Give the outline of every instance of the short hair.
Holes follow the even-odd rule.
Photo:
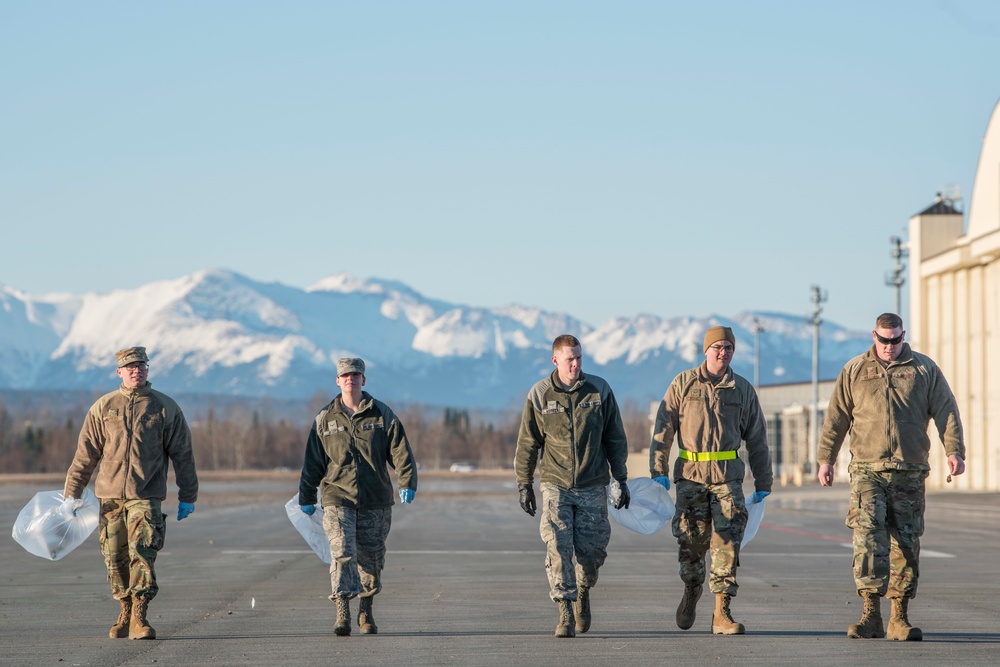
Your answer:
[[[580,341],[575,336],[568,334],[564,334],[556,337],[552,344],[552,352],[554,353],[558,350],[564,347],[580,347],[581,345]]]
[[[902,328],[903,324],[901,317],[893,313],[882,313],[876,320],[876,328],[891,329]]]

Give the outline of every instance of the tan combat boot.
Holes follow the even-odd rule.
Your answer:
[[[129,628],[131,619],[132,607],[132,602],[131,597],[127,597],[120,600],[120,612],[117,621],[111,627],[109,633],[110,638],[125,638],[129,636]]]
[[[345,597],[336,597],[337,615],[337,619],[333,629],[336,636],[349,636],[351,632],[351,627],[349,599]]]
[[[731,615],[730,609],[731,595],[723,593],[716,595],[716,605],[712,622],[712,628],[713,634],[734,635],[741,635],[746,633],[743,624],[735,622]]]
[[[862,616],[859,622],[850,626],[847,633],[849,638],[882,638],[886,636],[880,609],[881,598],[875,591],[859,591],[859,595],[863,598],[864,604]]]
[[[156,639],[156,634],[155,630],[150,626],[147,620],[147,610],[149,598],[143,597],[132,599],[131,610],[131,618],[128,635],[129,639]]]
[[[361,634],[378,634],[378,629],[373,617],[373,597],[361,597],[359,604],[359,612],[358,621],[359,629]]]
[[[575,623],[573,607],[573,602],[569,600],[557,600],[560,611],[560,620],[555,631],[555,636],[562,638],[570,638],[575,637]]]
[[[886,633],[884,636],[888,639],[902,641],[922,641],[922,632],[920,628],[912,627],[909,622],[908,617],[908,602],[909,598],[904,597],[900,598],[891,598],[891,614]]]
[[[575,623],[575,630],[580,633],[585,633],[590,629],[591,623],[591,616],[589,588],[584,587],[580,587],[578,593],[578,600],[574,603]]]
[[[698,585],[694,586],[686,585],[683,596],[676,613],[676,621],[679,628],[685,630],[689,629],[693,626],[696,616],[696,609],[697,603],[701,596],[703,591],[703,585]]]

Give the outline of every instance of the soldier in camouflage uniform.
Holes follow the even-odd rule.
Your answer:
[[[569,334],[556,337],[552,347],[554,370],[551,375],[535,384],[529,393],[523,410],[514,462],[522,510],[535,516],[536,504],[532,483],[536,464],[539,469],[542,510],[540,532],[547,549],[545,566],[550,586],[550,596],[560,607],[560,619],[555,632],[556,637],[574,637],[576,632],[586,632],[591,625],[590,590],[597,582],[599,569],[604,563],[610,538],[606,489],[613,475],[622,490],[615,507],[628,507],[627,468],[627,442],[618,406],[609,384],[599,377],[582,373],[582,352],[579,340]]]
[[[329,539],[332,559],[330,569],[332,593],[329,598],[337,604],[336,636],[349,636],[351,631],[349,599],[360,595],[358,622],[361,634],[378,634],[373,615],[373,597],[382,590],[381,574],[384,564],[386,539],[390,529],[394,491],[387,467],[394,468],[398,477],[400,499],[405,505],[413,501],[417,485],[417,466],[402,424],[390,407],[361,390],[366,381],[364,360],[346,357],[337,362],[337,383],[342,393],[320,411],[314,421],[307,440],[299,490],[299,504],[304,513],[311,515],[315,512],[318,486],[322,495],[324,529]]]
[[[67,474],[64,490],[65,503],[76,506],[95,469],[100,465],[95,484],[95,494],[102,501],[99,527],[100,545],[105,558],[113,597],[120,602],[120,614],[109,633],[111,638],[154,639],[157,635],[147,620],[147,606],[159,590],[153,564],[164,543],[165,519],[161,505],[167,494],[167,465],[172,461],[179,491],[178,522],[194,511],[198,488],[190,431],[181,410],[171,398],[153,389],[148,380],[148,357],[144,346],[122,349],[116,354],[117,372],[122,381],[120,388],[100,398],[89,410],[80,434],[76,454]]]
[[[925,480],[930,471],[928,425],[933,418],[946,453],[949,475],[964,474],[965,445],[956,401],[940,368],[928,357],[913,351],[905,340],[902,320],[897,314],[887,313],[878,316],[871,349],[850,361],[840,373],[831,398],[819,447],[819,480],[822,486],[832,486],[834,465],[845,438],[850,431],[851,502],[846,524],[853,529],[855,584],[864,604],[861,620],[848,628],[848,637],[922,640],[922,631],[908,621],[908,600],[915,597],[919,572],[919,539],[924,530]],[[891,599],[891,615],[887,629],[883,626],[880,601],[883,596]]]
[[[711,551],[710,589],[717,597],[712,623],[713,634],[745,634],[744,625],[733,620],[730,609],[731,598],[737,594],[736,570],[739,564],[739,550],[748,518],[742,486],[746,466],[738,455],[741,442],[745,440],[755,484],[754,502],[759,502],[770,493],[773,480],[770,458],[766,441],[765,421],[753,385],[730,369],[736,341],[731,327],[715,326],[707,331],[703,341],[705,360],[699,367],[681,373],[671,382],[657,411],[650,451],[650,477],[668,489],[670,484],[670,454],[675,436],[678,442],[678,456],[673,467],[673,478],[676,484],[676,507],[671,529],[679,544],[680,576],[686,587],[676,614],[676,622],[682,630],[693,626],[706,575],[705,554]]]

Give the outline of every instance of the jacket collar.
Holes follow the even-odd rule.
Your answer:
[[[727,369],[724,375],[720,378],[716,384],[717,387],[731,387],[735,385],[734,376],[731,365]],[[705,383],[715,383],[713,377],[707,370],[707,361],[703,361],[699,368],[698,368],[699,380]]]
[[[913,359],[913,354],[910,346],[908,342],[904,342],[899,356],[893,361],[889,363],[886,367],[896,365],[910,363]],[[881,368],[882,364],[877,354],[874,342],[866,354],[867,360],[880,366]]]
[[[358,408],[354,414],[361,414],[373,406],[373,397],[367,392],[362,390],[362,398]],[[338,394],[334,400],[331,409],[333,411],[341,412],[345,413],[343,406],[342,394]]]
[[[152,386],[150,382],[147,381],[145,385],[134,389],[126,388],[121,384],[119,388],[119,393],[128,398],[139,396],[146,396],[150,394],[152,390]]]
[[[581,371],[578,379],[576,383],[569,387],[564,386],[558,378],[558,369],[552,371],[550,377],[552,386],[555,390],[567,393],[573,392],[580,388],[586,380],[587,378],[585,373]]]

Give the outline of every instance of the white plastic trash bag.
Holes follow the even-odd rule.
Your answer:
[[[759,502],[755,503],[751,499],[747,501],[746,506],[748,513],[748,519],[743,538],[740,545],[741,549],[745,548],[750,542],[756,534],[763,518],[765,511],[766,497]]]
[[[660,530],[674,516],[674,504],[667,490],[650,478],[645,477],[627,480],[630,497],[630,508],[614,509],[614,502],[620,494],[619,484],[613,480],[608,489],[609,514],[617,523],[635,532],[645,535],[651,535]]]
[[[300,510],[298,493],[286,503],[285,507],[288,518],[310,547],[324,563],[330,564],[332,559],[329,542],[323,526],[324,511],[321,505],[317,503],[315,513],[310,516]]]
[[[45,491],[37,493],[19,513],[12,530],[12,538],[31,554],[54,561],[63,558],[85,541],[98,525],[100,508],[99,501],[89,488],[85,488],[75,516],[70,507],[64,507],[62,490]]]

